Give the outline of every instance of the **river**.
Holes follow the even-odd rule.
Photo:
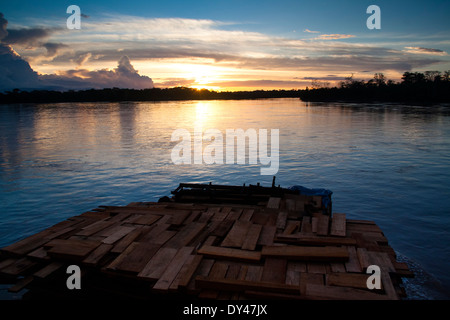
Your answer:
[[[311,188],[325,188],[333,191],[333,212],[345,212],[348,218],[372,220],[379,225],[402,261],[406,261],[416,273],[415,279],[405,279],[405,286],[413,299],[449,299],[450,277],[450,208],[450,105],[420,106],[394,104],[308,103],[295,99],[265,99],[258,100],[92,103],[16,104],[0,106],[0,248],[65,219],[102,205],[124,205],[136,201],[155,201],[173,191],[181,182],[191,182],[239,185],[260,183],[269,186],[272,181],[272,175],[261,175],[261,164],[214,163],[173,164],[171,154],[177,142],[170,139],[177,128],[189,131],[213,129],[225,135],[227,129],[279,130],[279,165],[275,183],[285,187],[299,185]]]

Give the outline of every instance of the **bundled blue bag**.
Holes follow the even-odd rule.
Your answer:
[[[327,189],[319,188],[312,188],[312,189],[297,185],[295,185],[288,188],[288,189],[292,190],[297,191],[302,195],[313,196],[322,196],[322,206],[327,209],[330,204],[331,206],[331,196],[333,192]]]

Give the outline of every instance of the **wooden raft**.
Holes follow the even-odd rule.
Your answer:
[[[270,197],[267,202],[258,205],[183,203],[132,203],[127,206],[105,206],[73,217],[0,250],[0,277],[4,282],[15,283],[9,291],[18,291],[25,288],[43,291],[59,290],[59,294],[66,292],[67,265],[77,264],[82,272],[82,290],[76,290],[82,293],[95,289],[100,293],[146,299],[155,296],[213,299],[365,299],[399,299],[405,297],[400,278],[412,275],[406,264],[397,262],[395,253],[381,230],[374,222],[348,219],[342,214],[325,215],[321,212],[305,214],[305,196],[287,194],[282,197]],[[373,264],[381,268],[382,290],[368,290],[366,282],[370,274],[366,274],[367,267]]]

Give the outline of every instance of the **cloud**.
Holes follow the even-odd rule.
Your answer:
[[[139,89],[152,88],[154,85],[152,79],[146,76],[140,75],[137,70],[135,70],[127,56],[122,56],[118,62],[117,68],[110,70],[104,69],[92,71],[85,69],[69,70],[50,75],[42,75],[40,78],[44,85],[51,87],[59,87],[62,89],[85,89],[92,88],[96,89],[117,87],[118,88],[130,88]]]
[[[92,56],[93,55],[89,52],[86,52],[88,53],[80,54],[78,58],[74,59],[78,67],[79,67],[86,63]]]
[[[11,46],[1,43],[0,44],[0,91],[11,90],[15,88],[30,89],[40,87],[39,78],[38,74],[34,71],[32,69],[28,63],[24,60],[13,50]]]
[[[0,41],[8,35],[7,26],[8,22],[4,17],[3,13],[0,12]]]
[[[323,34],[314,39],[323,40],[328,40],[345,39],[355,37],[355,35],[345,34]]]
[[[51,30],[46,28],[25,28],[21,29],[8,29],[8,34],[2,41],[2,42],[13,45],[22,45],[26,47],[34,47],[39,46],[42,42],[42,40],[47,38],[51,35]]]
[[[43,44],[47,51],[47,55],[48,57],[52,57],[56,56],[59,51],[63,48],[67,48],[68,46],[62,43],[56,43],[48,42]]]
[[[320,31],[313,31],[308,29],[304,29],[303,32],[310,33],[320,33]]]
[[[448,54],[444,51],[439,49],[428,48],[420,47],[414,47],[410,46],[412,47],[405,47],[406,50],[405,51],[409,53],[418,54],[434,55],[443,56],[447,55]]]

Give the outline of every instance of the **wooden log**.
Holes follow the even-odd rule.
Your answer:
[[[294,260],[315,261],[344,261],[348,260],[349,256],[349,252],[346,248],[338,247],[309,247],[287,246],[263,246],[261,254],[264,257],[277,257],[290,259]]]

